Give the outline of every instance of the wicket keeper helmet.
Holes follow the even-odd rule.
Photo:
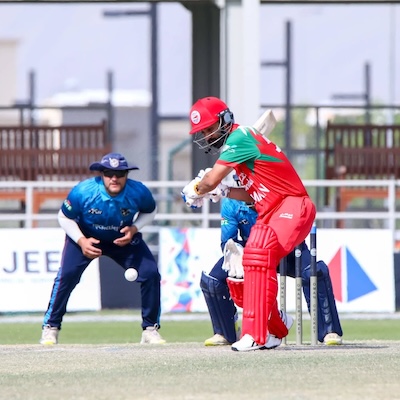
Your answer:
[[[224,144],[227,137],[231,130],[234,123],[234,116],[227,105],[221,99],[214,97],[206,97],[198,100],[192,107],[190,113],[191,130],[190,134],[195,136],[194,142],[198,144],[201,149],[206,149],[206,153],[211,150],[211,146],[219,149]],[[219,122],[218,128],[213,132],[205,136],[203,135],[202,131],[216,123]]]

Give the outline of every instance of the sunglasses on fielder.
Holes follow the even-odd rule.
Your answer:
[[[107,169],[103,171],[103,175],[106,177],[111,178],[115,176],[115,177],[120,178],[124,177],[127,175],[127,171],[125,170],[115,170]]]

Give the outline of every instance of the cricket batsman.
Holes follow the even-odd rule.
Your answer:
[[[257,214],[252,205],[232,199],[222,198],[221,205],[221,247],[223,251],[223,255],[209,272],[203,272],[200,281],[200,285],[209,311],[214,335],[204,341],[205,346],[212,346],[229,345],[239,340],[240,327],[237,310],[230,295],[227,281],[243,279],[243,268],[242,263],[243,247],[248,239],[252,226],[256,223]],[[326,345],[341,345],[343,334],[333,292],[332,284],[328,268],[324,261],[320,260],[317,263],[318,319],[318,341]],[[303,293],[310,311],[310,273],[311,255],[308,247],[304,241],[301,245],[301,272]],[[292,251],[287,257],[287,275],[295,279],[295,255]],[[281,344],[281,340],[270,333],[266,345],[266,349],[274,348]],[[289,330],[293,321],[291,316],[281,311],[281,317]]]
[[[279,147],[252,127],[244,127],[235,123],[233,114],[223,101],[215,97],[206,97],[198,100],[190,110],[191,133],[199,147],[207,151],[215,149],[220,152],[219,157],[212,168],[201,179],[196,177],[182,191],[187,203],[194,203],[219,187],[222,180],[234,169],[243,188],[232,188],[220,187],[227,197],[253,203],[258,215],[244,249],[243,260],[244,273],[246,277],[243,283],[230,288],[237,298],[243,297],[243,318],[241,339],[232,344],[233,351],[250,351],[265,348],[270,325],[274,327],[275,334],[279,339],[288,335],[288,329],[281,317],[277,304],[278,285],[276,268],[280,259],[290,253],[298,245],[304,241],[311,229],[316,213],[316,209],[295,169]]]

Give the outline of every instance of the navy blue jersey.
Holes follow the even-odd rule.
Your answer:
[[[61,210],[67,217],[76,221],[85,237],[93,237],[103,242],[112,242],[116,239],[124,235],[119,232],[123,227],[132,225],[138,213],[152,213],[157,206],[151,192],[143,183],[130,179],[127,180],[125,188],[116,196],[110,196],[107,192],[102,181],[102,177],[95,177],[83,181],[78,184],[72,189],[63,203]]]
[[[245,202],[232,199],[222,199],[221,210],[221,248],[223,249],[226,243],[230,238],[244,245],[250,234],[251,227],[254,225],[257,217],[256,211],[248,206]]]

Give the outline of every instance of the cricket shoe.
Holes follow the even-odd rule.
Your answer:
[[[265,345],[260,345],[256,343],[251,335],[247,334],[245,334],[240,340],[232,344],[231,350],[236,351],[243,351],[241,352],[248,351],[261,350],[265,348]]]
[[[283,322],[288,330],[289,331],[292,326],[294,321],[292,316],[281,310],[279,310],[281,318]]]
[[[43,345],[54,345],[58,343],[59,328],[55,327],[51,327],[50,325],[44,325],[42,329],[42,335],[39,343]]]
[[[281,345],[282,341],[282,338],[279,338],[272,334],[268,334],[266,343],[264,347],[264,348],[268,350],[273,349]],[[283,322],[288,330],[289,331],[294,322],[292,317],[281,310],[280,311],[280,315]]]
[[[227,340],[223,335],[216,333],[215,335],[204,341],[204,345],[207,346],[213,346],[228,345],[233,344]],[[238,315],[236,312],[234,318],[235,322],[234,327],[235,325],[236,341],[240,340],[241,334],[241,327],[238,320]]]
[[[223,336],[219,334],[215,334],[215,335],[205,340],[204,345],[207,346],[217,346],[228,345],[230,344]]]
[[[337,333],[331,332],[333,333],[328,333],[324,338],[323,343],[326,345],[330,346],[337,345],[341,345],[342,343],[342,339]]]
[[[283,340],[279,338],[272,334],[268,334],[266,343],[265,344],[263,348],[264,349],[270,350],[275,348],[281,345],[282,341]]]
[[[149,326],[142,332],[142,336],[140,344],[165,344],[166,342],[161,336],[158,331],[159,327],[157,323],[153,326]]]

